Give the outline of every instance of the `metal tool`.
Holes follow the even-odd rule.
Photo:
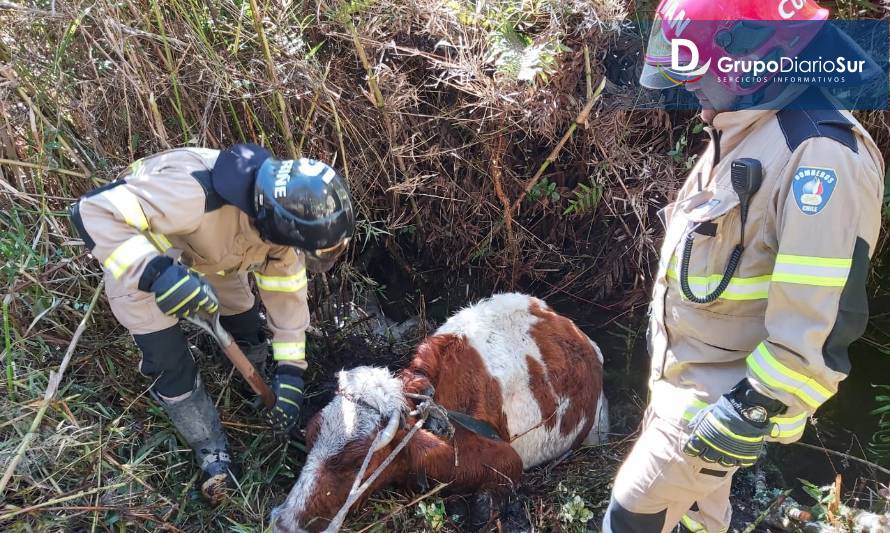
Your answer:
[[[274,393],[253,365],[246,357],[241,349],[231,336],[221,325],[219,313],[209,316],[194,316],[186,317],[188,321],[203,329],[215,339],[227,357],[248,383],[253,391],[260,397],[265,407],[270,408],[274,406],[276,399]]]

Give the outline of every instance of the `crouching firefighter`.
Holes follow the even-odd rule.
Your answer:
[[[789,443],[801,438],[809,417],[834,394],[850,370],[848,346],[864,332],[868,316],[866,280],[879,229],[885,164],[873,140],[849,112],[837,109],[835,101],[819,87],[782,86],[765,80],[738,86],[733,76],[718,76],[711,70],[693,79],[671,69],[671,41],[681,29],[696,44],[703,63],[717,64],[717,57],[754,54],[796,57],[816,32],[806,32],[807,25],[761,25],[760,21],[772,21],[787,3],[779,0],[759,1],[663,0],[651,35],[641,82],[649,88],[665,88],[681,83],[698,98],[711,140],[673,202],[664,209],[665,233],[650,309],[649,346],[651,358],[650,401],[639,438],[617,475],[602,528],[606,533],[726,532],[731,516],[729,497],[732,478],[737,469],[755,464],[767,441]],[[787,15],[797,21],[825,21],[828,12],[809,0]],[[835,48],[849,44],[839,36],[825,43]],[[709,33],[695,26],[698,20],[713,25]]]
[[[220,314],[221,324],[235,339],[262,376],[270,349],[261,326],[261,318],[248,279],[252,275],[265,308],[275,366],[273,385],[277,403],[265,414],[273,429],[287,433],[297,425],[302,404],[305,363],[305,333],[310,321],[307,299],[307,269],[318,273],[328,270],[345,249],[354,231],[354,214],[346,183],[329,165],[311,159],[277,160],[260,146],[241,143],[223,151],[195,148],[173,149],[135,161],[117,180],[82,196],[70,211],[73,223],[89,250],[103,265],[107,297],[115,317],[130,332],[143,355],[138,370],[152,380],[150,394],[161,405],[184,440],[194,450],[196,462],[203,471],[202,493],[212,501],[218,501],[231,481],[233,463],[217,409],[205,389],[177,319],[198,314]]]

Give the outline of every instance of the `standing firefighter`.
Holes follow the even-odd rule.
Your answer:
[[[251,272],[266,309],[275,368],[274,387],[277,402],[267,415],[269,423],[278,431],[288,432],[297,424],[302,403],[303,375],[305,368],[305,331],[309,323],[306,270],[320,273],[330,268],[346,246],[354,230],[354,214],[345,181],[327,164],[311,160],[275,160],[263,147],[243,143],[223,151],[194,148],[172,149],[134,162],[118,180],[84,195],[72,208],[72,221],[91,252],[103,265],[108,299],[114,315],[131,333],[143,356],[138,370],[153,381],[150,391],[194,452],[204,475],[201,492],[213,502],[221,497],[232,476],[232,461],[216,407],[205,390],[177,319],[196,315],[220,313],[222,326],[229,331],[262,375],[269,351],[257,305],[247,279]]]
[[[711,140],[674,201],[665,210],[666,231],[650,309],[651,397],[641,436],[618,473],[602,529],[611,533],[659,533],[682,527],[695,532],[726,532],[732,515],[728,496],[734,471],[753,465],[768,440],[787,444],[801,438],[808,418],[833,395],[849,371],[848,345],[862,334],[867,322],[866,279],[879,230],[885,165],[871,137],[848,111],[838,111],[820,88],[784,87],[764,80],[739,84],[708,71],[693,80],[671,68],[671,41],[680,31],[697,45],[701,64],[720,55],[777,53],[794,58],[815,34],[810,25],[773,25],[770,32],[752,21],[786,20],[823,22],[828,12],[811,1],[763,1],[664,0],[659,7],[641,80],[646,87],[662,88],[681,82],[698,97]],[[708,33],[696,21],[711,21]]]

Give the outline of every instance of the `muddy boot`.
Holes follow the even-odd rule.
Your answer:
[[[227,489],[234,487],[234,477],[232,461],[227,448],[227,442],[217,410],[206,391],[199,377],[195,381],[195,390],[174,398],[166,398],[158,394],[152,393],[168,415],[175,427],[194,451],[196,461],[201,468],[203,473],[201,484],[201,492],[213,505],[217,505],[226,497]]]

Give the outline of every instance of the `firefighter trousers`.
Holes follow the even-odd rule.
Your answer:
[[[138,369],[144,375],[153,379],[152,390],[164,398],[173,400],[189,395],[194,388],[197,369],[186,338],[179,326],[177,318],[166,315],[157,307],[153,293],[125,288],[106,272],[106,293],[112,312],[121,325],[128,329],[143,354]],[[219,299],[222,326],[240,343],[254,345],[263,342],[260,319],[254,295],[249,285],[247,273],[237,273],[226,276],[211,274],[205,277],[213,287]]]
[[[656,416],[650,406],[645,415],[642,433],[620,469],[613,486],[612,497],[604,518],[603,529],[604,533],[665,533],[676,530],[678,523],[694,533],[721,533],[727,530],[731,516],[729,497],[732,478],[736,468],[728,468],[688,456],[681,451],[688,436],[688,429],[681,425]]]

